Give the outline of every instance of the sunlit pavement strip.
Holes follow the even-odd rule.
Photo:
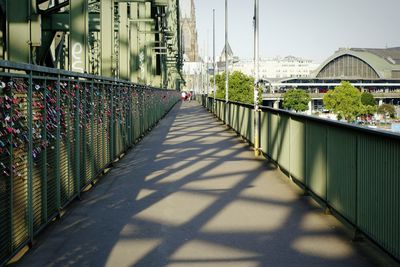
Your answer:
[[[143,141],[123,158],[92,190],[84,194],[82,201],[74,203],[62,220],[49,227],[40,236],[35,246],[20,262],[21,266],[261,266],[374,266],[376,255],[366,256],[365,248],[360,249],[340,229],[338,222],[331,216],[325,215],[284,177],[264,160],[254,158],[253,153],[247,145],[240,142],[235,133],[228,130],[194,101],[177,105]]]

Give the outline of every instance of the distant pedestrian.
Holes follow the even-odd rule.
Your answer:
[[[183,91],[181,94],[181,97],[182,101],[185,101],[187,96],[186,94],[187,93]]]

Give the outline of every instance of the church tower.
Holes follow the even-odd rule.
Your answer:
[[[199,60],[198,49],[197,31],[196,24],[196,18],[194,0],[180,0],[180,4],[181,16],[180,21],[182,34],[183,52],[184,56],[184,60],[188,62],[195,62]]]

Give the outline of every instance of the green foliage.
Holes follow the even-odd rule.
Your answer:
[[[372,94],[368,92],[363,92],[361,95],[361,102],[363,105],[370,106],[376,106],[376,103]]]
[[[229,94],[228,92],[229,97],[229,101],[242,102],[240,103],[254,104],[254,78],[246,75],[239,71],[235,71],[229,74]],[[216,75],[216,86],[217,84],[216,98],[221,99],[225,99],[225,72]],[[262,91],[263,90],[259,89],[259,103],[262,103]],[[213,83],[213,78],[211,78],[211,83]]]
[[[377,112],[377,107],[376,105],[372,106],[370,105],[361,105],[359,115],[371,115]]]
[[[283,101],[283,105],[285,109],[294,110],[297,112],[300,111],[304,111],[308,109],[308,103],[310,102],[311,98],[307,92],[303,90],[297,89],[290,89],[282,96],[284,97]]]
[[[357,89],[348,82],[343,81],[342,83],[333,90],[328,91],[323,98],[324,107],[329,110],[330,110],[336,114],[339,120],[343,118],[349,122],[354,121],[357,116],[363,114],[365,109],[361,102],[361,94],[358,89]]]
[[[377,111],[378,113],[387,116],[391,116],[389,117],[394,118],[396,111],[394,106],[390,104],[382,104],[382,105],[378,107]]]

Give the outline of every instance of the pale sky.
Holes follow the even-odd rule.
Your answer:
[[[400,46],[400,0],[260,0],[260,53],[262,57],[284,56],[291,55],[314,60],[319,64],[341,47],[351,47],[380,48]],[[234,53],[241,58],[251,59],[253,55],[253,31],[252,20],[254,9],[254,0],[228,0],[228,39]],[[207,50],[207,31],[208,33],[208,54],[212,57],[212,9],[216,8],[216,53],[218,57],[223,49],[224,41],[224,10],[225,0],[195,0],[196,10],[199,48],[202,58]]]

